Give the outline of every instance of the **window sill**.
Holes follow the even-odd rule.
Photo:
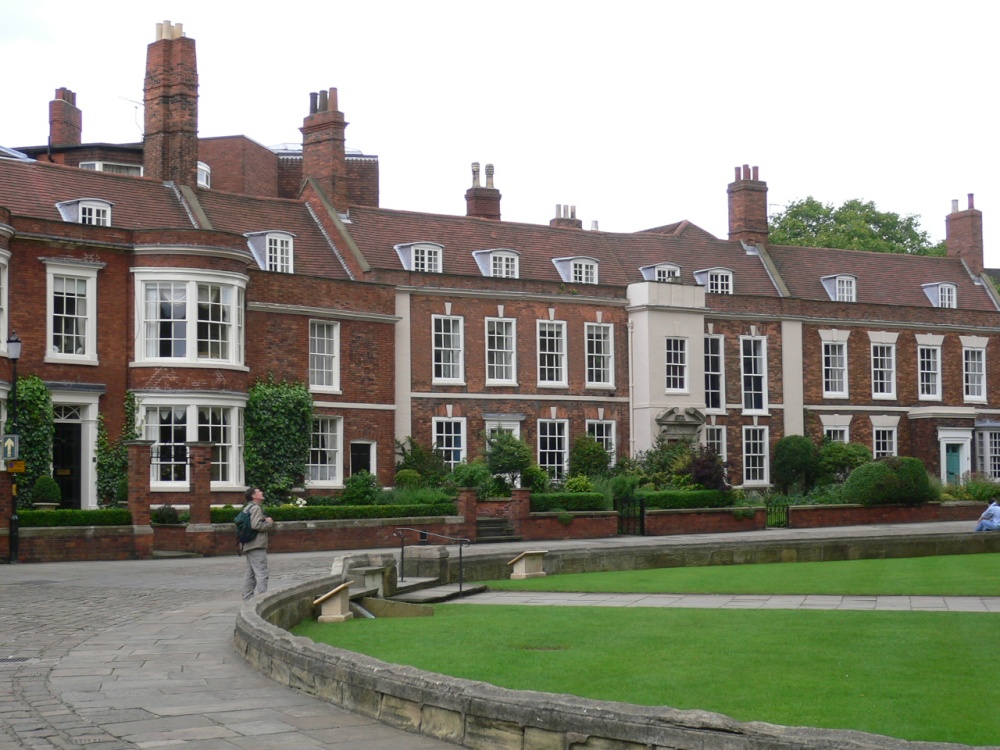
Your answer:
[[[328,395],[343,395],[343,391],[338,388],[324,387],[314,386],[310,386],[309,389],[310,393],[314,393]]]
[[[896,395],[895,393],[889,394],[879,393],[881,394],[874,394],[873,392],[872,397],[873,400],[888,401],[893,401],[897,399]]]
[[[484,384],[488,387],[518,387],[518,381],[488,381]]]
[[[612,383],[588,383],[585,385],[585,389],[592,390],[613,390],[617,387]]]
[[[194,361],[179,359],[173,359],[134,361],[129,363],[129,367],[134,368],[162,368],[166,367],[175,368],[214,369],[223,369],[236,371],[249,372],[250,368],[244,365],[235,364],[217,361],[206,361],[204,360]]]
[[[43,361],[50,364],[66,364],[90,366],[99,366],[99,362],[97,359],[81,355],[77,356],[50,354],[46,354]]]
[[[465,387],[467,383],[463,380],[432,380],[432,386],[454,386]]]
[[[567,383],[543,383],[539,382],[541,383],[537,383],[536,387],[542,389],[566,389],[569,387]]]

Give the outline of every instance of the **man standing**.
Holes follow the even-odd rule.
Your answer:
[[[981,516],[977,525],[974,531],[991,531],[1000,530],[1000,505],[997,500],[993,500]]]
[[[246,493],[247,508],[250,515],[250,527],[258,533],[255,538],[241,545],[241,549],[246,559],[246,568],[243,587],[243,600],[247,601],[267,591],[269,573],[267,560],[268,532],[274,528],[273,518],[264,515],[261,505],[265,496],[259,487],[250,487]]]

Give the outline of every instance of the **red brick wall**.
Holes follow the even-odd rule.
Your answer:
[[[162,180],[171,180],[179,184],[195,186],[198,155],[198,77],[194,39],[186,37],[174,39],[163,39],[148,45],[144,94],[144,176]]]
[[[793,506],[789,508],[789,528],[809,528],[894,523],[923,523],[941,521],[970,521],[970,531],[986,506],[975,504],[942,505],[937,503],[928,503],[920,506],[902,506],[898,505],[868,506],[841,505],[819,506]]]
[[[683,534],[714,533],[761,530],[766,529],[766,509],[756,508],[751,518],[737,518],[733,508],[716,509],[674,510],[650,510],[646,512],[645,529],[648,536]]]
[[[211,189],[250,195],[279,197],[278,156],[273,151],[243,136],[200,139],[199,144],[199,159],[211,167]]]
[[[379,179],[379,163],[376,157],[367,157],[365,158],[348,158],[346,164],[348,184],[348,199],[349,205],[379,207],[380,192]]]

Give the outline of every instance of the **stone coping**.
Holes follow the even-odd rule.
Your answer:
[[[303,691],[341,707],[401,729],[482,750],[564,750],[590,748],[625,750],[951,750],[968,746],[945,743],[912,742],[855,731],[788,727],[761,722],[740,722],[723,715],[705,711],[641,706],[540,692],[511,690],[479,682],[446,676],[386,662],[291,635],[287,630],[313,614],[313,600],[345,581],[342,575],[332,575],[269,594],[243,607],[237,618],[234,639],[236,650],[257,670],[282,684]],[[550,552],[546,559],[558,557],[558,552]]]

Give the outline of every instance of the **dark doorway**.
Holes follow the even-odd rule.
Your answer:
[[[352,442],[350,445],[350,475],[363,471],[372,473],[372,443],[360,443]]]
[[[78,423],[56,423],[53,445],[53,474],[62,494],[61,508],[81,508],[81,457],[82,425]]]

